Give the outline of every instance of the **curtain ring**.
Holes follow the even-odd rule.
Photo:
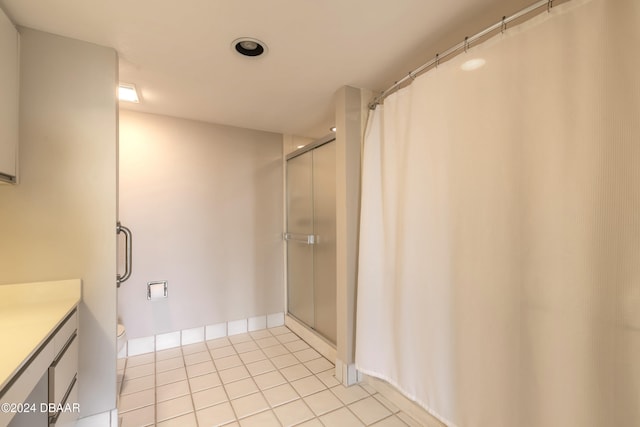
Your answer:
[[[439,65],[439,53],[437,53],[435,59],[435,67],[437,68]]]
[[[550,13],[551,9],[553,6],[553,0],[548,0],[547,7],[547,12]]]
[[[507,29],[506,16],[503,16],[502,20],[501,29],[501,33],[503,34],[506,30]]]
[[[410,80],[415,80],[416,76],[413,72],[410,71],[408,74],[408,76],[412,79]]]
[[[464,50],[465,54],[467,52],[469,47],[469,43],[468,41],[469,37],[467,35],[464,40]]]

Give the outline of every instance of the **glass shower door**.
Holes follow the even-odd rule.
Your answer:
[[[315,320],[314,329],[332,342],[336,342],[336,210],[336,188],[335,143],[332,142],[321,146],[312,151],[313,155],[314,231],[316,237],[314,248],[314,300]]]
[[[314,263],[313,240],[314,233],[313,224],[313,185],[312,152],[310,151],[287,161],[287,206],[288,210],[287,223],[287,247],[288,309],[291,314],[308,325],[313,326],[315,322],[313,282]]]
[[[329,142],[314,149],[289,159],[287,165],[287,255],[288,309],[289,313],[332,342],[336,342],[336,247],[335,236],[336,232],[335,219],[335,143]]]

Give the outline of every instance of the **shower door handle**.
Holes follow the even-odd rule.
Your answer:
[[[117,287],[119,288],[121,284],[130,278],[132,270],[132,234],[129,228],[122,226],[120,222],[117,222],[117,226],[116,228],[117,234],[123,233],[125,237],[125,271],[121,276],[118,272],[116,279]]]
[[[284,240],[288,241],[292,241],[302,243],[304,243],[308,245],[312,245],[317,243],[317,236],[313,235],[298,234],[288,233],[284,233]]]

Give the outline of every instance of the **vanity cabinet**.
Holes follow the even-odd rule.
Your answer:
[[[77,321],[76,310],[61,327],[54,337],[54,346],[57,354],[48,370],[48,381],[49,425],[60,427],[72,424],[77,417],[79,411],[74,408],[74,403],[77,408],[77,386],[78,354]]]
[[[79,415],[79,407],[77,403],[78,339],[77,332],[77,309],[74,308],[36,351],[0,393],[0,403],[16,406],[4,408],[0,413],[0,426],[19,427],[27,426],[32,427],[64,427],[74,425]]]
[[[19,84],[19,35],[15,27],[0,8],[0,182],[15,183],[17,172],[18,122]]]

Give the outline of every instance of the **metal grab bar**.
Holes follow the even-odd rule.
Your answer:
[[[117,222],[116,230],[117,234],[123,233],[125,236],[125,272],[121,276],[118,272],[116,279],[117,287],[119,288],[121,284],[130,278],[132,270],[132,234],[129,228],[122,226],[120,222]]]
[[[298,234],[288,233],[284,233],[284,240],[287,241],[292,241],[302,243],[304,243],[308,245],[312,245],[317,243],[317,236],[313,235]]]

